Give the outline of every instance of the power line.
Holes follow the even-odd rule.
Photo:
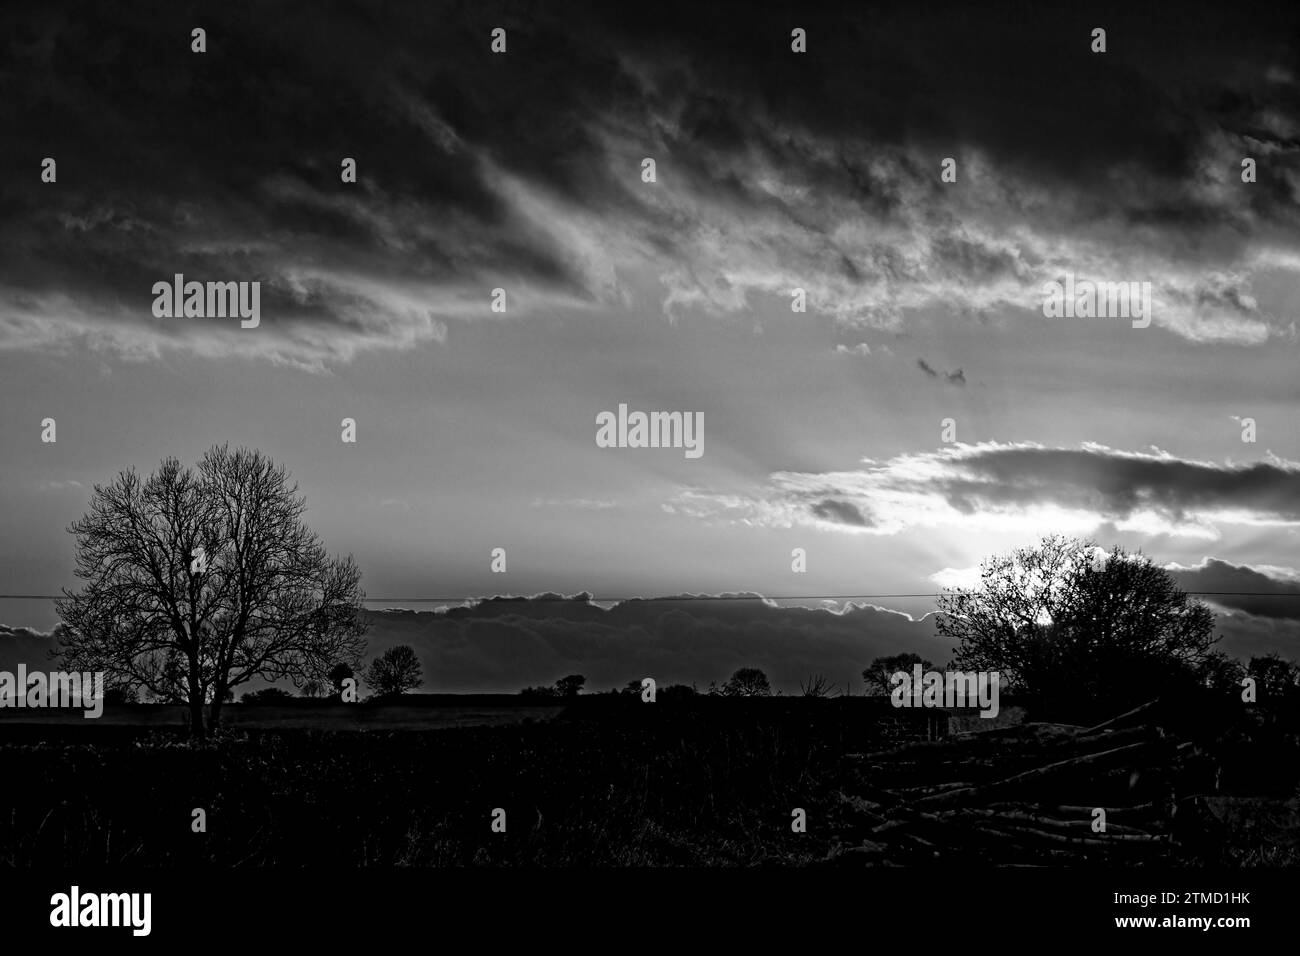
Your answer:
[[[924,598],[935,597],[939,595],[926,593],[898,594],[850,595],[801,595],[777,596],[753,594],[697,595],[688,594],[673,596],[643,597],[638,596],[605,598],[588,595],[589,601],[596,603],[618,603],[634,601],[651,602],[730,601],[834,600],[876,598]],[[496,600],[510,601],[569,602],[579,600],[585,595],[579,594],[574,596],[552,595],[541,595],[536,597],[499,595],[494,597],[428,598],[366,598],[364,602],[421,603],[439,603]]]
[[[363,598],[364,603],[412,604],[419,603],[446,603],[459,604],[492,600],[544,602],[573,602],[585,597],[591,603],[660,602],[712,601],[782,601],[938,598],[949,592],[930,592],[926,593],[897,593],[775,596],[754,594],[686,595],[654,597],[600,597],[582,593],[572,596],[554,595],[520,596],[499,595],[488,597],[458,596],[401,598],[395,597]],[[1263,597],[1300,599],[1300,592],[1186,591],[1187,595],[1204,596]],[[66,595],[13,594],[0,594],[0,600],[61,600]]]

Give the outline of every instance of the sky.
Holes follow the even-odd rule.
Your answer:
[[[968,582],[982,559],[1056,531],[1144,552],[1196,590],[1300,591],[1300,453],[1297,312],[1300,307],[1300,13],[1218,9],[1164,17],[1119,5],[1009,4],[981,12],[958,5],[592,5],[565,3],[135,4],[86,10],[59,3],[2,15],[0,193],[0,594],[51,594],[75,585],[71,535],[94,484],[173,455],[193,463],[215,442],[257,447],[289,467],[307,498],[309,522],[331,550],[355,555],[372,598],[590,592],[598,598],[746,592],[771,596],[923,593]],[[228,317],[156,317],[152,285],[180,273],[190,280],[260,282],[258,327]],[[1151,322],[1045,315],[1044,285],[1069,275],[1097,282],[1150,282]],[[1291,650],[1300,638],[1300,599],[1216,598],[1229,651]],[[702,415],[704,449],[599,447],[597,416],[619,408]],[[56,622],[49,602],[0,601],[0,623],[45,631]],[[930,599],[871,599],[931,635]],[[491,572],[492,549],[506,549],[506,573]],[[356,420],[356,443],[340,440],[343,418]],[[341,181],[343,158],[356,160],[356,182]],[[43,419],[56,419],[57,441],[42,442]],[[1094,27],[1106,29],[1106,52],[1092,52]],[[206,52],[193,52],[192,29],[205,29]],[[56,181],[41,181],[44,158],[56,160]]]

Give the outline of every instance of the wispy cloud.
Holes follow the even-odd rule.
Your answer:
[[[41,490],[46,490],[57,491],[74,489],[79,490],[84,489],[85,486],[80,481],[69,479],[65,480],[45,480],[40,482],[38,486]]]
[[[1162,451],[1126,452],[1091,443],[1075,448],[1054,448],[1032,443],[995,443],[957,444],[935,451],[901,455],[885,461],[864,459],[860,470],[828,473],[781,472],[771,475],[767,487],[753,494],[717,493],[696,488],[679,494],[672,503],[682,513],[777,526],[808,524],[861,533],[892,534],[918,527],[956,527],[972,530],[1051,529],[1083,534],[1107,522],[1118,529],[1214,539],[1225,526],[1291,527],[1300,525],[1300,464],[1279,459],[1240,465],[1184,460]]]
[[[604,510],[609,510],[617,507],[617,501],[610,499],[578,498],[535,498],[530,503],[530,507],[551,509]]]
[[[1090,86],[1069,123],[1058,106],[1080,78],[1041,51],[1022,54],[1041,82],[1008,90],[962,80],[986,73],[983,42],[896,44],[852,17],[824,45],[853,42],[858,52],[775,66],[764,50],[789,24],[757,13],[721,52],[708,44],[709,30],[641,30],[618,18],[593,14],[579,30],[558,11],[530,21],[531,63],[547,82],[520,82],[519,66],[483,71],[481,51],[459,41],[431,59],[401,54],[422,28],[397,13],[385,24],[332,19],[315,25],[314,43],[290,50],[236,17],[217,17],[213,30],[241,50],[241,70],[215,75],[205,111],[194,111],[187,87],[155,90],[146,110],[133,92],[58,65],[84,61],[97,33],[48,22],[46,41],[14,49],[12,94],[0,118],[17,141],[38,143],[65,163],[58,184],[13,191],[1,231],[8,253],[0,270],[0,349],[96,349],[143,361],[180,350],[203,356],[245,356],[319,371],[369,352],[444,341],[449,324],[490,319],[490,290],[506,287],[513,317],[621,305],[731,315],[803,287],[812,309],[846,327],[895,329],[925,310],[991,322],[1040,311],[1043,285],[1067,272],[1102,281],[1150,281],[1156,328],[1193,342],[1253,345],[1296,337],[1294,316],[1262,279],[1300,274],[1299,181],[1293,169],[1295,83],[1280,81],[1269,24],[1247,39],[1223,31],[1193,71],[1162,56],[1134,64],[1123,94]],[[154,320],[149,312],[151,283],[179,272],[194,278],[262,281],[264,323],[254,331],[211,320]],[[240,129],[249,148],[233,151],[191,149],[208,128]],[[1034,35],[1034,25],[992,15],[982,27],[1001,42]],[[915,95],[916,81],[958,92],[901,116],[898,104]],[[173,42],[160,23],[139,22],[136,47]],[[1256,184],[1242,184],[1237,158],[1250,155],[1270,169]],[[1093,114],[1115,125],[1107,138],[1078,136]],[[358,159],[358,183],[340,182],[340,157]],[[957,159],[958,182],[940,182],[939,160]],[[54,107],[64,119],[61,131],[32,125]],[[644,157],[657,160],[658,182],[640,181]],[[633,274],[656,278],[650,291],[628,282]],[[965,374],[933,370],[960,386]],[[953,26],[924,20],[943,37]],[[113,143],[110,156],[85,144]]]

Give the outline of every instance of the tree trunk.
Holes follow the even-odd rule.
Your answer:
[[[190,734],[191,738],[200,742],[206,739],[204,720],[204,709],[201,694],[192,691],[189,702],[190,716]]]
[[[210,706],[209,728],[215,732],[220,726],[220,716],[225,695],[228,689],[222,684],[218,682],[214,689],[214,698]]]
[[[196,652],[192,647],[189,652],[188,697],[191,719],[190,735],[192,740],[201,741],[206,739],[206,729],[204,725],[204,696],[199,675],[199,664]]]

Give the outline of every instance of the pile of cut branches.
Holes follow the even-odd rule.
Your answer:
[[[1078,863],[1175,863],[1180,857],[1174,818],[1182,811],[1195,811],[1197,789],[1212,788],[1200,748],[1162,728],[1154,701],[1093,727],[1046,723],[1032,723],[848,756],[847,784],[838,792],[834,823],[838,839],[827,861],[903,865],[966,862],[987,865],[1072,865]]]

